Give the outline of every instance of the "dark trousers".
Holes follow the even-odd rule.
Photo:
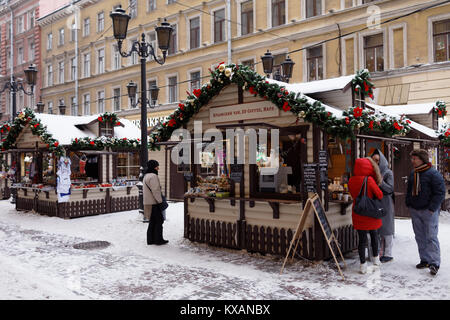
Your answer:
[[[147,231],[147,244],[157,244],[161,243],[164,239],[163,238],[163,228],[162,226],[164,221],[163,216],[158,206],[159,205],[153,205],[152,208],[150,219]]]
[[[372,253],[374,257],[378,256],[378,242],[379,242],[377,230],[357,230],[359,240],[358,249],[360,260],[361,263],[365,263],[366,259],[365,252],[366,247],[368,246],[368,242],[367,235],[369,232],[371,240]]]

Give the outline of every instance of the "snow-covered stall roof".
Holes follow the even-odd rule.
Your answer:
[[[83,130],[77,126],[87,124],[98,118],[99,115],[87,116],[71,116],[36,113],[35,116],[47,129],[48,133],[52,134],[53,138],[59,141],[61,145],[70,145],[73,139],[78,138],[78,139],[86,137],[92,138],[96,138],[97,134],[89,130]],[[120,119],[120,122],[125,126],[116,126],[114,129],[114,136],[117,138],[135,139],[140,138],[140,131],[131,121],[124,119]]]
[[[276,83],[280,85],[280,86],[284,86],[287,90],[295,92],[300,92],[304,94],[311,94],[329,91],[338,90],[343,90],[351,84],[354,75],[340,77],[301,83],[287,83],[270,79],[267,80],[271,83]]]
[[[350,83],[353,76],[348,76],[339,78],[323,80],[310,82],[311,83],[295,83],[291,84],[271,79],[266,79],[271,83],[275,83],[284,88],[290,92],[302,94],[298,98],[304,97],[311,104],[318,100],[316,100],[304,94],[311,93],[327,91],[341,89],[342,89],[347,85],[343,85],[345,81],[349,79]],[[341,118],[343,115],[343,111],[325,104],[322,101],[321,104],[325,109],[326,111],[331,113],[338,118]],[[316,89],[313,89],[314,86],[308,86],[312,83],[316,83]],[[329,80],[334,80],[336,79],[340,79],[340,80],[333,83]],[[326,84],[324,81],[328,81]],[[341,79],[342,78],[347,78],[345,79]]]
[[[393,106],[381,106],[374,104],[370,103],[366,103],[366,105],[374,110],[382,112],[388,115],[396,117],[400,117],[402,115],[406,113],[402,112],[398,112],[400,111],[404,111],[405,108],[406,110],[408,105],[404,105],[403,108],[394,109]],[[430,137],[434,138],[438,138],[438,135],[434,129],[425,126],[414,121],[411,120],[410,127]]]
[[[429,114],[433,109],[435,107],[435,103],[425,103],[421,104],[416,104],[396,105],[382,106],[384,111],[386,112],[390,112],[402,115],[402,114],[407,115]]]

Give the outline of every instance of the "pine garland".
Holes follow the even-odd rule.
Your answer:
[[[439,136],[439,138],[442,144],[447,147],[450,147],[450,123],[446,123],[441,129],[436,131],[436,132]]]
[[[180,103],[178,107],[169,117],[167,121],[159,125],[151,134],[149,138],[149,146],[151,150],[160,149],[156,142],[169,140],[174,130],[187,123],[194,115],[226,86],[233,83],[253,94],[273,103],[282,111],[294,113],[298,118],[316,124],[328,134],[342,138],[354,138],[357,130],[364,132],[376,131],[388,136],[399,135],[404,135],[410,131],[409,121],[403,117],[397,119],[378,112],[372,112],[358,108],[351,108],[344,112],[344,118],[338,118],[326,110],[319,100],[311,104],[306,97],[299,93],[295,94],[274,83],[269,83],[264,76],[259,75],[247,66],[221,63],[214,71],[210,69],[211,79],[199,89],[187,93],[187,98],[184,103]],[[355,88],[364,88],[363,95],[373,96],[373,85],[370,81],[370,74],[366,69],[357,73],[352,82]]]
[[[436,113],[438,117],[444,118],[446,115],[447,114],[446,105],[444,101],[438,100],[435,105],[434,109],[433,109],[435,113]]]
[[[127,149],[134,150],[139,149],[141,144],[140,139],[131,139],[123,138],[121,139],[113,137],[107,137],[103,136],[92,139],[88,137],[72,139],[71,147],[70,145],[71,150],[102,150],[106,148],[110,148],[114,150],[121,149]]]

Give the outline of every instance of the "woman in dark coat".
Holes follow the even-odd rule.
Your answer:
[[[386,214],[382,219],[382,225],[379,230],[380,240],[380,261],[383,263],[391,261],[393,259],[392,250],[395,227],[394,218],[394,202],[393,198],[394,190],[394,179],[392,170],[389,169],[388,162],[382,152],[377,148],[372,155],[372,159],[378,164],[383,181],[380,186],[380,188],[383,192],[382,205]]]
[[[365,178],[368,177],[367,182],[367,196],[371,198],[377,197],[379,199],[383,199],[383,194],[378,186],[382,181],[378,166],[371,158],[360,158],[355,161],[354,170],[354,175],[349,180],[349,190],[353,199],[352,218],[354,230],[357,230],[359,240],[358,249],[360,260],[360,272],[364,274],[367,272],[367,264],[365,258],[365,250],[367,246],[367,233],[370,234],[372,250],[374,255],[373,262],[376,265],[380,265],[380,261],[378,255],[378,235],[377,230],[381,227],[382,223],[381,219],[378,219],[361,215],[354,212],[355,200],[358,196],[363,185]]]
[[[167,244],[168,240],[163,239],[163,227],[162,227],[164,220],[163,214],[159,205],[163,202],[160,183],[158,175],[159,163],[155,160],[150,160],[147,164],[147,170],[143,180],[143,194],[144,212],[151,217],[150,218],[147,234],[147,244],[149,245],[153,244],[160,245]]]

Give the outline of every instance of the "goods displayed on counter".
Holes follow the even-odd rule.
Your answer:
[[[330,196],[330,200],[334,200],[343,201],[347,202],[352,200],[352,199],[349,192],[347,183],[341,183],[341,178],[337,177],[335,177],[332,184],[331,182],[328,186],[328,188]]]
[[[228,176],[223,175],[219,177],[207,177],[205,178],[201,177],[197,177],[197,187],[191,188],[184,194],[186,195],[203,196],[221,198],[230,197],[230,190],[231,186]]]

